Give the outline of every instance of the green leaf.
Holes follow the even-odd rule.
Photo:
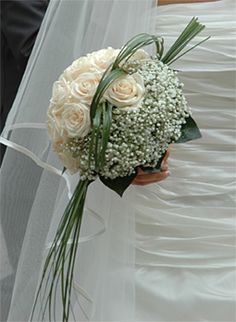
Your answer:
[[[160,60],[161,60],[162,56],[163,56],[164,48],[164,38],[159,38],[158,41],[155,42],[156,46],[156,52]]]
[[[122,197],[122,196],[125,191],[130,185],[137,175],[137,170],[136,172],[130,175],[131,176],[122,177],[118,177],[114,179],[107,178],[100,176],[100,179],[103,183],[105,185],[112,190]]]
[[[113,82],[120,77],[128,73],[125,72],[125,71],[119,68],[112,70],[112,71],[108,69],[103,76],[97,88],[92,101],[90,111],[90,115],[92,123],[93,125],[93,119],[95,115],[96,111],[101,99],[102,99],[103,95],[107,89],[111,84]]]
[[[101,122],[102,108],[101,104],[99,104],[96,111],[95,115],[93,119],[93,123],[91,136],[91,140],[89,150],[89,164],[90,164],[92,156],[94,153],[95,162],[95,166],[98,167],[98,154],[99,142],[100,128]]]
[[[91,135],[91,139],[89,151],[89,163],[93,155],[94,155],[96,171],[98,172],[104,164],[105,160],[105,154],[110,135],[110,130],[112,122],[112,110],[113,106],[109,102],[105,102],[101,104],[100,103],[96,111],[95,116],[93,120],[93,126]]]
[[[158,161],[157,165],[154,167],[149,167],[141,166],[140,168],[146,173],[156,173],[161,172],[161,168],[162,162],[166,154],[166,153],[165,151]]]
[[[190,48],[179,55],[177,56],[168,63],[169,65],[171,64],[183,56],[189,52],[203,43],[211,38],[211,36],[209,36],[205,38],[201,41],[191,47]]]
[[[181,135],[180,138],[174,143],[182,143],[196,139],[201,138],[201,133],[196,123],[190,115],[186,120],[186,123],[182,125],[181,131]]]
[[[93,130],[95,134],[94,137],[94,144],[93,149],[95,161],[95,164],[96,170],[99,170],[99,159],[100,141],[101,128],[102,116],[102,107],[100,104],[95,114],[94,121]],[[91,139],[91,143],[92,145],[92,141]]]
[[[120,63],[127,59],[136,51],[140,48],[148,44],[150,44],[154,42],[153,37],[150,35],[146,33],[143,33],[136,35],[127,42],[121,49],[113,65],[114,70],[115,69],[118,68]]]
[[[161,59],[163,63],[167,64],[171,63],[177,59],[176,57],[187,45],[191,40],[205,28],[205,26],[198,22],[198,18],[194,17],[189,23],[174,43],[167,52],[162,59]],[[187,51],[184,54],[197,46],[201,43],[198,44]],[[181,57],[183,54],[179,56],[177,57]]]
[[[65,167],[64,166],[61,174],[63,175],[66,171],[68,169]]]
[[[113,69],[114,69],[118,68],[120,63],[124,63],[126,61],[139,49],[150,44],[155,43],[157,51],[158,54],[161,55],[163,50],[163,42],[162,38],[157,36],[145,33],[141,33],[137,35],[136,35],[127,42],[121,49],[113,65]]]
[[[80,181],[75,190],[72,197],[67,206],[60,222],[55,236],[52,245],[49,250],[44,266],[40,282],[34,302],[30,320],[31,321],[35,320],[35,313],[36,305],[41,305],[41,310],[39,306],[39,315],[37,320],[42,321],[46,319],[45,315],[48,311],[48,316],[47,320],[51,321],[52,313],[52,308],[56,305],[55,301],[61,300],[61,305],[62,309],[60,321],[68,322],[71,308],[71,303],[70,301],[72,289],[73,276],[75,261],[78,245],[81,223],[82,223],[83,211],[87,190],[91,181],[86,180],[84,181]],[[61,288],[61,297],[52,296],[57,287],[59,281]],[[73,243],[67,243],[71,239]]]
[[[110,130],[112,122],[112,110],[113,106],[109,102],[105,102],[103,106],[103,120],[102,135],[101,146],[101,150],[99,154],[99,165],[101,168],[104,164],[105,160],[105,154],[106,150],[110,135]]]

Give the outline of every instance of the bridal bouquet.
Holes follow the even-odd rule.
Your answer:
[[[164,54],[163,38],[147,34],[139,34],[126,43],[120,50],[111,48],[103,49],[89,54],[76,60],[63,72],[58,81],[54,83],[47,118],[48,131],[55,151],[58,155],[66,169],[73,173],[80,172],[80,180],[60,222],[55,238],[47,257],[35,304],[36,304],[40,293],[44,288],[45,306],[42,312],[44,315],[47,307],[49,312],[49,320],[51,320],[53,295],[59,279],[61,295],[63,309],[61,321],[68,321],[70,313],[70,300],[73,277],[73,271],[77,250],[84,205],[88,186],[98,177],[107,186],[115,191],[121,196],[132,182],[137,174],[138,166],[147,172],[160,171],[161,163],[170,144],[184,142],[201,137],[200,132],[195,122],[191,116],[191,112],[183,92],[183,86],[176,73],[169,65],[188,51],[181,53],[183,49],[204,27],[194,17],[180,36],[168,51]],[[153,43],[156,47],[155,55],[151,56],[142,48]],[[74,242],[68,244],[69,239]]]

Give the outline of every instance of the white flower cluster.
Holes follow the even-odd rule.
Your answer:
[[[132,174],[138,166],[145,166],[154,167],[170,143],[174,142],[181,136],[181,127],[190,113],[186,100],[182,92],[182,86],[175,72],[156,58],[152,58],[143,50],[139,50],[124,66],[130,73],[117,79],[106,91],[104,98],[113,105],[112,116],[112,123],[108,145],[105,156],[105,163],[99,174],[112,179]],[[119,51],[109,48],[88,55],[77,60],[63,73],[58,82],[54,84],[53,93],[48,113],[48,128],[55,149],[65,166],[72,172],[80,171],[82,178],[94,179],[97,175],[94,171],[94,159],[89,165],[90,126],[89,115],[89,107],[101,77],[105,70],[115,58]]]

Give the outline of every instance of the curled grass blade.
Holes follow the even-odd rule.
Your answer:
[[[127,60],[139,49],[143,47],[151,44],[156,41],[157,41],[158,37],[156,36],[145,33],[142,33],[137,35],[132,38],[121,48],[120,52],[117,57],[113,65],[113,69],[119,68],[119,65]]]
[[[94,156],[95,162],[95,166],[97,170],[98,166],[98,150],[99,142],[100,130],[102,118],[102,108],[101,103],[97,108],[93,121],[93,125],[92,129],[90,146],[89,149],[89,163],[90,165],[92,156]]]
[[[90,115],[92,124],[93,124],[93,120],[95,116],[96,110],[104,94],[107,89],[111,84],[113,82],[120,77],[126,74],[126,72],[120,68],[117,68],[117,69],[109,71],[109,70],[103,75],[105,75],[101,80],[98,86],[92,101],[90,111]]]
[[[63,322],[69,320],[68,307],[69,299],[71,290],[71,286],[73,275],[69,275],[73,272],[75,259],[78,242],[80,228],[83,213],[84,203],[88,186],[91,182],[87,180],[85,181],[80,181],[74,193],[70,203],[66,209],[69,212],[65,212],[63,218],[68,215],[69,218],[65,229],[61,231],[59,238],[60,240],[59,244],[57,243],[53,243],[46,260],[42,275],[31,316],[31,322],[34,315],[36,305],[46,277],[46,288],[44,296],[45,300],[44,307],[42,314],[43,320],[46,312],[48,310],[49,321],[51,321],[52,313],[55,309],[52,312],[52,305],[53,301],[56,301],[55,287],[57,287],[58,282],[58,278],[60,278],[61,284],[61,298],[63,310]],[[68,241],[72,238],[72,245],[68,245]],[[66,262],[68,265],[65,272],[65,266]],[[47,287],[50,280],[50,288]],[[66,280],[63,279],[66,273]],[[65,221],[61,220],[61,224]],[[69,251],[67,252],[68,247],[69,247]]]
[[[168,65],[169,63],[169,65],[171,64],[180,58],[184,55],[191,51],[192,50],[200,45],[212,37],[209,36],[205,38],[204,39],[193,46],[179,55],[180,56],[175,57],[173,60],[169,61]]]
[[[103,167],[105,160],[105,154],[109,139],[111,126],[112,122],[112,110],[113,106],[109,102],[105,102],[103,106],[103,120],[102,133],[101,146],[101,150],[99,156],[99,167]]]

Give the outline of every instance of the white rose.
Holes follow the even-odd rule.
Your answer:
[[[53,146],[53,147],[56,152],[61,151],[64,145],[68,140],[67,132],[65,130],[63,126],[62,118],[60,116],[59,120],[55,120],[55,119],[53,115],[53,110],[52,108],[51,112],[52,113],[48,112],[47,126],[49,136],[50,136]]]
[[[68,169],[71,174],[73,174],[79,171],[79,157],[73,157],[71,153],[68,151],[62,151],[57,153],[64,166]]]
[[[114,62],[116,58],[120,51],[119,49],[114,49],[110,47],[106,48],[108,49],[102,49],[87,55],[91,63],[98,69],[103,72]]]
[[[63,126],[65,131],[67,132],[68,137],[72,138],[76,137],[80,138],[85,136],[89,133],[90,127],[90,115],[89,108],[87,105],[80,103],[74,104],[76,103],[72,103],[70,104],[66,104],[64,105],[64,109],[62,113]]]
[[[126,75],[119,78],[115,81],[111,85],[108,89],[105,94],[106,99],[115,106],[118,107],[125,108],[134,106],[137,107],[137,106],[143,97],[145,92],[145,88],[144,84],[143,79],[138,73],[131,75]]]
[[[64,104],[67,100],[70,94],[70,89],[65,79],[63,78],[62,78],[58,81],[54,82],[52,92],[52,97],[50,101],[51,103],[56,104]]]
[[[136,60],[140,61],[145,60],[151,59],[150,55],[144,50],[143,49],[139,49],[130,57],[129,61]]]
[[[100,74],[94,73],[82,73],[76,80],[71,83],[71,96],[80,102],[84,102],[90,104],[95,93],[100,80]]]
[[[71,82],[76,79],[83,73],[92,72],[96,72],[97,70],[96,68],[87,57],[81,57],[73,62],[63,73],[60,78],[64,78],[68,81]]]
[[[48,120],[47,125],[49,135],[54,145],[54,142],[57,146],[57,142],[59,144],[64,142],[61,139],[60,133],[59,133],[55,127],[53,122],[50,120]]]
[[[64,127],[64,122],[62,116],[64,110],[64,106],[61,105],[51,104],[50,105],[47,112],[47,121],[48,125],[49,133],[52,138],[53,141],[55,141],[57,137],[65,137],[66,140],[66,133]]]

